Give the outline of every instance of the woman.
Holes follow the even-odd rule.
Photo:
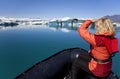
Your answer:
[[[79,71],[79,69],[81,69],[89,73],[90,74],[92,74],[97,77],[104,78],[102,77],[107,77],[109,74],[111,70],[112,66],[112,57],[111,59],[113,52],[117,52],[118,50],[118,41],[116,37],[115,39],[115,31],[111,21],[109,20],[111,19],[105,18],[100,18],[102,19],[94,20],[87,20],[79,27],[78,32],[82,38],[90,44],[90,50],[88,54],[88,52],[84,53],[81,53],[78,58],[73,64],[72,69],[72,79],[77,79],[77,74],[82,75],[78,73]],[[97,32],[95,34],[91,34],[87,29],[89,26],[89,25],[93,23],[94,21],[95,23],[95,24]]]

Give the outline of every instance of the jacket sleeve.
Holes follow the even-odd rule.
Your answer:
[[[92,45],[95,44],[94,38],[94,34],[91,34],[87,29],[92,22],[91,20],[87,20],[79,27],[78,32],[83,39]]]

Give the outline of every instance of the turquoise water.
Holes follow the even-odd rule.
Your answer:
[[[7,27],[3,29],[0,29],[0,67],[0,79],[13,79],[22,72],[23,72],[34,64],[64,49],[69,48],[77,47],[81,47],[87,50],[89,49],[89,45],[78,35],[76,28],[72,27],[64,28],[66,27],[58,27],[40,26],[19,26],[15,27]],[[120,64],[120,53],[118,53],[113,59],[113,70],[120,78],[120,68],[119,70]],[[120,32],[118,31],[116,32],[120,42]],[[89,30],[92,32],[94,32],[93,28]],[[120,44],[119,42],[119,46],[120,48]]]

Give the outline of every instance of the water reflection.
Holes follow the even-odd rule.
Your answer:
[[[46,27],[54,31],[59,30],[63,31],[64,32],[70,32],[72,30],[76,31],[81,25],[83,23],[75,23],[71,24],[69,23],[65,23],[61,25],[57,25],[53,23],[54,24],[44,25],[21,25],[7,26],[0,26],[0,30],[4,30],[18,28],[40,28],[38,27],[46,28]],[[90,29],[96,30],[95,29],[95,23],[92,23],[89,28]],[[120,32],[120,27],[118,26],[115,27],[116,32]]]
[[[64,25],[62,24],[63,25],[53,24],[49,24],[50,29],[51,27],[56,29],[57,30],[61,29],[64,30],[70,30],[68,31],[72,30],[76,30],[80,27],[82,23],[72,23],[74,24],[67,23],[69,24],[65,23]],[[91,29],[95,29],[95,25],[96,24],[92,23],[89,28]]]

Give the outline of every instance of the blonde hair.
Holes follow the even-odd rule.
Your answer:
[[[115,30],[112,23],[110,19],[106,18],[102,18],[98,20],[95,22],[95,23],[97,31],[99,34],[103,34],[107,32],[108,33],[110,34],[108,35],[115,35]]]

